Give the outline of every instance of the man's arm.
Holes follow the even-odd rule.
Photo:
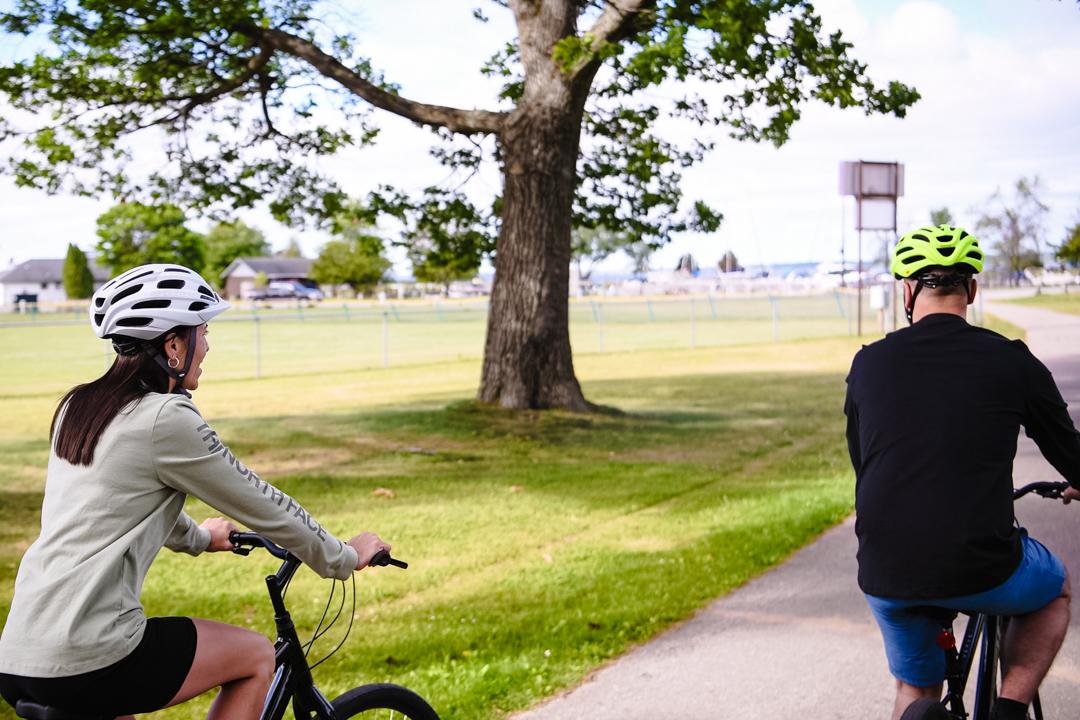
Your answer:
[[[858,412],[852,396],[850,375],[848,381],[848,386],[845,400],[844,411],[847,418],[846,432],[846,436],[849,454],[854,469],[857,475],[861,467],[861,449],[859,443]]]
[[[1028,371],[1028,386],[1026,392],[1024,428],[1026,433],[1036,444],[1049,463],[1075,488],[1080,489],[1080,436],[1068,412],[1068,407],[1050,373],[1043,363],[1032,355]]]

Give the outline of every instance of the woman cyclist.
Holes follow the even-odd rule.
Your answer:
[[[152,264],[131,269],[102,286],[91,299],[90,320],[97,337],[110,339],[118,355],[103,377],[70,390],[55,412],[39,536],[21,559],[11,607],[0,641],[0,694],[11,704],[24,700],[86,714],[123,717],[181,703],[212,688],[221,687],[209,717],[241,720],[258,718],[274,669],[274,650],[267,638],[249,630],[199,618],[146,617],[140,602],[140,589],[152,561],[161,548],[192,554],[230,550],[231,522],[217,517],[197,525],[182,509],[190,494],[288,548],[323,577],[347,578],[389,545],[370,532],[342,543],[298,503],[239,462],[203,419],[188,394],[198,388],[202,362],[209,349],[206,323],[229,307],[195,271],[176,265]]]

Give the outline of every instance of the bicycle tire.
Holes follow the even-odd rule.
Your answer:
[[[1001,660],[1001,650],[1005,634],[1003,618],[997,617],[985,627],[981,648],[981,655],[976,678],[976,698],[973,709],[972,720],[989,720],[998,696],[1000,674],[1003,670]]]
[[[392,684],[368,684],[347,691],[332,701],[336,717],[340,720],[348,718],[358,718],[362,720],[439,720],[437,713],[420,695],[404,687]]]
[[[911,703],[901,716],[900,720],[951,720],[955,717],[940,703],[931,698],[921,698]]]

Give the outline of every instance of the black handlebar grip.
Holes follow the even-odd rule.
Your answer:
[[[405,569],[408,567],[408,563],[391,557],[388,551],[384,550],[381,550],[376,553],[368,563],[369,566],[382,566],[393,565],[400,568]]]

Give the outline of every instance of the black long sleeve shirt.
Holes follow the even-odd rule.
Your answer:
[[[876,596],[909,599],[943,598],[982,592],[1003,583],[1019,565],[1021,549],[1013,512],[1012,469],[1021,425],[1046,458],[1075,487],[1080,488],[1080,438],[1049,370],[1019,341],[1012,341],[951,314],[933,314],[862,349],[855,355],[847,381],[847,441],[856,476],[856,532],[858,539],[859,584],[863,591]]]

